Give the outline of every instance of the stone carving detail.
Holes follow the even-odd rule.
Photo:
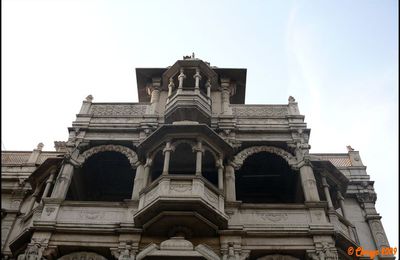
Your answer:
[[[184,239],[184,237],[180,236],[176,236],[178,237],[172,237],[169,239],[162,242],[161,241],[160,248],[162,250],[169,250],[192,251],[193,249],[193,244],[189,241]]]
[[[192,186],[191,183],[183,184],[185,183],[171,183],[170,186],[170,190],[173,191],[180,193],[181,193],[185,192],[190,191],[192,190]]]
[[[65,255],[58,259],[59,260],[77,260],[75,259],[84,260],[107,260],[106,258],[102,256],[95,253],[89,252],[77,252],[66,255]]]
[[[293,165],[296,161],[295,157],[289,153],[284,150],[283,149],[271,146],[254,146],[245,149],[236,154],[233,161],[233,165],[235,169],[240,169],[244,162],[247,157],[253,154],[261,152],[267,152],[275,154],[279,156],[280,156],[287,161],[289,165]]]
[[[96,146],[84,152],[78,157],[78,162],[82,163],[91,156],[97,153],[103,152],[110,151],[118,152],[124,154],[127,158],[132,166],[132,167],[136,167],[136,165],[138,162],[138,157],[136,153],[132,150],[127,147],[119,145],[99,145],[101,146]]]
[[[215,204],[216,202],[217,204],[218,198],[214,193],[213,193],[207,189],[205,189],[205,192],[204,192],[207,198],[210,202]]]
[[[308,253],[308,255],[309,259],[316,260],[338,260],[338,255],[336,249],[332,249],[335,247],[333,246],[331,247],[328,242],[324,241],[318,246],[320,247],[316,249],[316,252],[312,252]]]
[[[19,208],[21,201],[22,200],[17,199],[15,200],[13,200],[10,207],[12,208],[10,209],[19,209]]]
[[[55,210],[55,208],[51,207],[46,207],[45,210],[47,216],[50,216]]]
[[[259,106],[254,106],[248,105],[242,106],[236,105],[232,105],[233,113],[237,115],[238,116],[244,116],[248,117],[261,116],[267,117],[278,116],[286,116],[288,113],[288,109],[286,105],[281,105],[265,106],[267,105]]]
[[[141,116],[145,114],[147,105],[131,104],[93,104],[90,113],[91,113],[96,116]]]
[[[376,193],[360,193],[356,194],[356,196],[357,200],[361,203],[372,202],[370,203],[375,203],[375,202],[377,198]]]
[[[267,219],[273,222],[277,222],[286,220],[288,219],[288,215],[285,213],[258,213],[261,218],[265,220],[267,220]]]
[[[102,219],[104,216],[104,212],[95,211],[93,212],[81,212],[80,216],[83,218],[91,220]]]

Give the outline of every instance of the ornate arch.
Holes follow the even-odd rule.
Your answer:
[[[93,147],[80,154],[78,158],[78,161],[82,164],[90,157],[95,154],[102,152],[105,152],[110,151],[122,153],[124,155],[125,155],[132,167],[136,167],[139,161],[136,152],[127,147],[119,145],[114,145],[108,144],[110,145],[102,145]]]
[[[75,253],[67,254],[57,259],[60,260],[72,260],[76,259],[83,260],[107,260],[106,258],[96,253],[90,252],[73,252]]]
[[[293,155],[282,149],[277,147],[269,146],[254,146],[245,149],[236,154],[233,159],[233,165],[235,169],[240,169],[247,157],[256,153],[263,152],[267,152],[275,154],[283,158],[289,165],[294,165],[292,164],[296,163],[296,159]]]

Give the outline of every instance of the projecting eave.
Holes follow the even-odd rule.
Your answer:
[[[146,85],[152,82],[152,78],[161,78],[163,73],[168,69],[166,68],[136,68],[136,76],[138,95],[139,102],[150,102],[150,96],[147,94]]]
[[[35,189],[37,185],[46,179],[49,175],[52,169],[57,169],[60,165],[63,159],[62,157],[57,157],[59,158],[48,158],[30,175],[26,180],[31,186],[33,190]]]
[[[311,160],[311,162],[313,166],[315,171],[326,175],[326,178],[337,187],[341,190],[342,193],[345,193],[349,182],[349,179],[339,170],[329,161],[315,160]]]
[[[144,158],[148,153],[153,151],[161,144],[167,140],[176,138],[179,139],[195,139],[200,138],[204,140],[209,144],[214,146],[213,148],[219,152],[224,154],[225,158],[233,155],[233,147],[222,138],[218,134],[205,124],[167,124],[162,126],[155,131],[143,141],[138,145],[138,149],[140,157]]]

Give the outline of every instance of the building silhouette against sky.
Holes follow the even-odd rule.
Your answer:
[[[366,250],[380,250],[389,246],[379,215],[375,209],[376,193],[358,152],[348,145],[346,154],[310,154],[310,132],[294,98],[290,96],[286,105],[245,105],[246,69],[234,68],[219,68],[197,58],[192,54],[166,68],[136,68],[139,103],[95,103],[91,94],[86,98],[69,131],[68,141],[55,141],[56,152],[45,152],[41,143],[32,151],[2,151],[2,259],[222,259],[226,260],[237,259],[291,260],[302,259],[353,259],[355,253],[349,257],[348,249],[362,247]],[[392,255],[380,253],[379,259],[395,259]]]

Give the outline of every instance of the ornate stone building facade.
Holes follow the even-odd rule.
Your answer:
[[[202,60],[187,56],[166,68],[141,68],[136,70],[139,103],[95,103],[91,95],[84,100],[80,111],[69,130],[68,142],[55,142],[56,152],[44,152],[41,144],[31,152],[2,151],[2,234],[1,238],[2,259],[224,259],[294,260],[299,259],[354,259],[346,252],[349,247],[374,250],[389,246],[379,215],[375,209],[376,192],[358,153],[349,146],[346,154],[311,154],[309,141],[310,132],[294,98],[290,96],[287,105],[245,105],[246,69],[232,69],[213,67]],[[379,255],[379,259],[395,257]]]

